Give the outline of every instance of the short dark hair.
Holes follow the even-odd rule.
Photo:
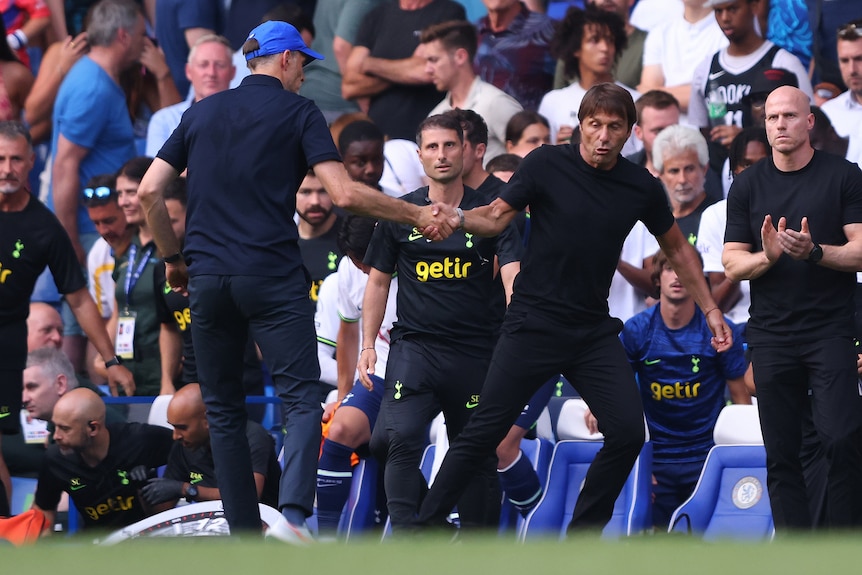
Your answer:
[[[102,197],[94,195],[88,199],[82,192],[82,201],[85,207],[98,207],[106,205],[110,203],[118,203],[118,195],[116,191],[116,176],[113,174],[102,174],[91,177],[87,182],[85,189],[96,189],[100,187],[106,187],[110,189],[110,195]]]
[[[430,116],[421,122],[417,129],[416,142],[421,148],[421,135],[423,131],[431,129],[445,129],[455,131],[458,135],[459,141],[463,143],[464,139],[463,129],[460,122],[451,116],[447,116],[444,114],[439,114]]]
[[[140,182],[153,161],[153,158],[146,156],[138,156],[127,161],[118,171],[116,175],[118,177],[122,176],[135,181]]]
[[[630,130],[637,119],[637,113],[632,96],[627,90],[613,83],[599,83],[589,89],[582,100],[578,113],[579,122],[583,122],[586,117],[594,116],[598,111],[622,117],[626,122],[627,126]]]
[[[595,27],[612,40],[615,47],[615,60],[619,58],[627,43],[627,36],[623,19],[617,14],[590,5],[584,10],[574,7],[569,8],[565,16],[558,26],[549,48],[552,55],[565,63],[565,72],[569,77],[579,74],[579,59],[573,54],[582,48],[584,36],[589,27]]]
[[[177,177],[167,185],[163,193],[163,200],[177,200],[183,207],[187,207],[187,181],[185,177]]]
[[[363,260],[375,228],[377,220],[366,216],[361,216],[353,214],[349,214],[344,219],[338,231],[337,241],[339,249],[345,254],[356,259]]]
[[[485,167],[486,171],[490,174],[504,171],[515,172],[520,165],[522,158],[515,154],[505,153],[497,156],[488,161]]]
[[[383,142],[385,139],[383,132],[373,122],[365,120],[358,120],[348,124],[342,129],[338,139],[338,146],[339,152],[343,157],[351,143],[359,141],[368,141]]]
[[[742,129],[734,138],[729,146],[728,155],[730,171],[731,175],[735,173],[738,166],[744,159],[747,147],[750,142],[760,142],[764,145],[766,150],[770,150],[770,147],[765,129],[761,127],[748,127]]]
[[[547,119],[537,112],[526,110],[522,110],[513,115],[506,124],[505,137],[507,142],[517,143],[523,136],[524,131],[531,125],[537,124],[541,124],[550,129],[550,125]]]
[[[456,119],[460,122],[464,134],[464,138],[474,147],[480,144],[488,145],[488,129],[487,124],[481,115],[472,110],[455,108],[444,112],[444,115],[450,116]]]
[[[473,24],[465,20],[453,20],[432,25],[422,31],[420,38],[420,43],[424,44],[439,40],[446,50],[453,51],[459,49],[463,49],[468,53],[470,63],[474,60],[478,46],[478,37],[476,29]]]
[[[294,3],[290,2],[283,2],[275,6],[266,13],[261,20],[261,24],[271,20],[286,22],[294,26],[300,34],[304,30],[308,30],[312,37],[316,36],[316,31],[312,19],[301,7]]]
[[[679,102],[673,95],[668,92],[662,90],[654,89],[642,94],[635,103],[635,107],[637,112],[638,118],[636,123],[640,125],[641,117],[643,110],[648,107],[660,110],[664,110],[673,107],[681,109]]]

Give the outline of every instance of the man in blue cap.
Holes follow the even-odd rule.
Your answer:
[[[337,205],[360,214],[395,219],[422,229],[434,220],[430,206],[410,205],[349,179],[322,115],[313,102],[296,94],[303,81],[303,65],[323,56],[308,48],[293,25],[270,20],[253,29],[242,48],[252,73],[235,89],[212,95],[190,107],[141,182],[138,192],[159,249],[165,257],[167,279],[174,290],[189,290],[193,335],[201,389],[207,409],[217,479],[232,533],[260,533],[260,520],[245,429],[246,415],[242,385],[242,354],[249,330],[262,352],[284,406],[287,438],[278,504],[286,521],[270,527],[268,534],[297,544],[311,541],[304,519],[312,514],[320,436],[321,407],[317,400],[319,371],[313,317],[308,301],[309,280],[302,264],[294,221],[296,191],[310,166]],[[162,191],[185,168],[189,169],[186,239],[182,254],[165,209]]]

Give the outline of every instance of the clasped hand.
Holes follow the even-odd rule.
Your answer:
[[[800,230],[796,231],[787,227],[787,220],[784,216],[779,218],[777,228],[773,227],[771,215],[766,215],[761,230],[761,235],[764,251],[767,257],[772,262],[776,261],[783,252],[797,260],[806,260],[814,246],[810,232],[807,217],[802,217]]]
[[[435,203],[422,209],[422,216],[419,223],[416,227],[426,238],[436,241],[444,240],[452,234],[459,227],[460,219],[453,207],[442,203]]]

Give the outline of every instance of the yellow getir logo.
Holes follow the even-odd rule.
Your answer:
[[[653,400],[660,401],[663,399],[676,399],[693,398],[698,397],[698,393],[701,383],[697,382],[692,383],[688,382],[663,385],[657,382],[649,384]]]
[[[473,266],[472,262],[462,262],[459,257],[452,258],[447,257],[440,261],[431,262],[425,261],[418,261],[415,268],[417,278],[422,282],[426,282],[430,279],[462,279],[466,278],[469,272],[469,268]]]

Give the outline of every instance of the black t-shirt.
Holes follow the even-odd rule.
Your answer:
[[[180,124],[157,155],[180,171],[189,166],[186,239],[183,251],[191,277],[206,274],[293,277],[301,268],[301,258],[297,244],[298,234],[294,221],[296,192],[309,167],[322,161],[341,161],[322,114],[312,101],[285,90],[277,78],[253,73],[244,79],[238,88],[221,92],[197,102],[186,111]]]
[[[762,251],[761,228],[766,215],[770,214],[776,227],[780,217],[787,217],[787,227],[799,231],[802,217],[807,217],[812,238],[815,243],[841,246],[848,241],[843,231],[843,225],[862,222],[862,173],[856,165],[824,152],[815,152],[811,161],[799,171],[783,172],[775,167],[771,157],[756,164],[735,177],[728,199],[725,241],[751,244],[754,251]],[[751,280],[751,298],[750,315],[746,335],[749,345],[788,344],[813,341],[826,337],[855,337],[854,323],[856,275],[851,272],[843,272],[793,259],[784,253],[769,270],[757,279]]]
[[[337,238],[343,221],[342,217],[337,217],[332,227],[325,234],[311,239],[299,239],[298,241],[303,263],[309,273],[311,280],[310,299],[316,305],[320,286],[326,277],[337,270],[340,259],[344,255],[339,248]]]
[[[368,48],[371,57],[398,60],[411,57],[418,46],[421,31],[431,25],[452,20],[465,20],[465,11],[463,6],[451,0],[436,0],[417,10],[402,10],[397,2],[385,2],[366,14],[356,36],[355,45]],[[388,88],[371,97],[369,116],[389,138],[415,140],[417,127],[427,115],[445,96],[431,84],[414,85],[391,84]]]
[[[381,220],[376,227],[366,254],[365,263],[387,274],[398,272],[399,281],[397,299],[398,318],[391,332],[393,340],[412,334],[430,335],[464,346],[485,350],[493,346],[496,329],[494,303],[495,284],[493,260],[497,254],[500,266],[519,260],[521,251],[520,239],[513,224],[495,238],[484,238],[458,230],[445,240],[432,242],[411,226]],[[491,199],[465,186],[460,207],[465,210],[487,204]],[[401,197],[405,201],[422,206],[430,203],[427,186]]]
[[[689,214],[680,218],[676,219],[678,225],[684,236],[692,245],[696,245],[698,231],[700,222],[702,215],[706,208],[714,204],[715,200],[707,195],[699,205]]]
[[[54,215],[32,195],[25,208],[18,212],[0,212],[0,343],[0,369],[23,370],[25,364],[27,349],[26,319],[29,313],[29,303],[37,279],[47,265],[50,269],[59,292],[65,294],[76,291],[86,286],[86,281],[67,233]]]
[[[95,467],[88,466],[76,452],[65,456],[56,444],[50,446],[47,451],[45,463],[40,474],[34,502],[40,509],[55,510],[64,490],[68,493],[83,518],[85,528],[117,528],[141,520],[146,516],[139,493],[141,484],[131,480],[128,473],[138,465],[154,468],[166,464],[172,444],[172,431],[166,428],[138,423],[128,423],[119,425],[107,424],[107,428],[110,433],[110,443],[107,456]]]
[[[530,313],[539,313],[554,323],[598,322],[608,317],[607,301],[610,284],[618,263],[623,243],[637,220],[642,220],[653,235],[662,235],[670,229],[674,222],[663,187],[648,171],[620,157],[612,170],[595,169],[583,160],[577,147],[565,145],[539,147],[527,156],[499,196],[518,211],[530,206],[530,237],[509,309],[528,309]]]
[[[160,323],[175,324],[180,333],[182,341],[182,369],[180,380],[181,385],[189,383],[198,383],[199,379],[196,367],[196,361],[191,328],[191,317],[188,296],[172,290],[166,281],[164,265],[159,265],[154,270],[154,289],[157,295],[156,306],[157,313]],[[244,352],[243,367],[243,382],[245,391],[250,394],[260,394],[264,385],[261,365],[253,339],[249,334]]]
[[[207,445],[195,450],[185,448],[179,440],[173,444],[164,477],[185,482],[201,487],[218,487],[211,447]],[[247,424],[246,433],[251,451],[252,467],[253,473],[263,474],[266,478],[260,502],[278,508],[278,492],[281,473],[281,469],[276,458],[273,437],[258,423],[249,420]]]

